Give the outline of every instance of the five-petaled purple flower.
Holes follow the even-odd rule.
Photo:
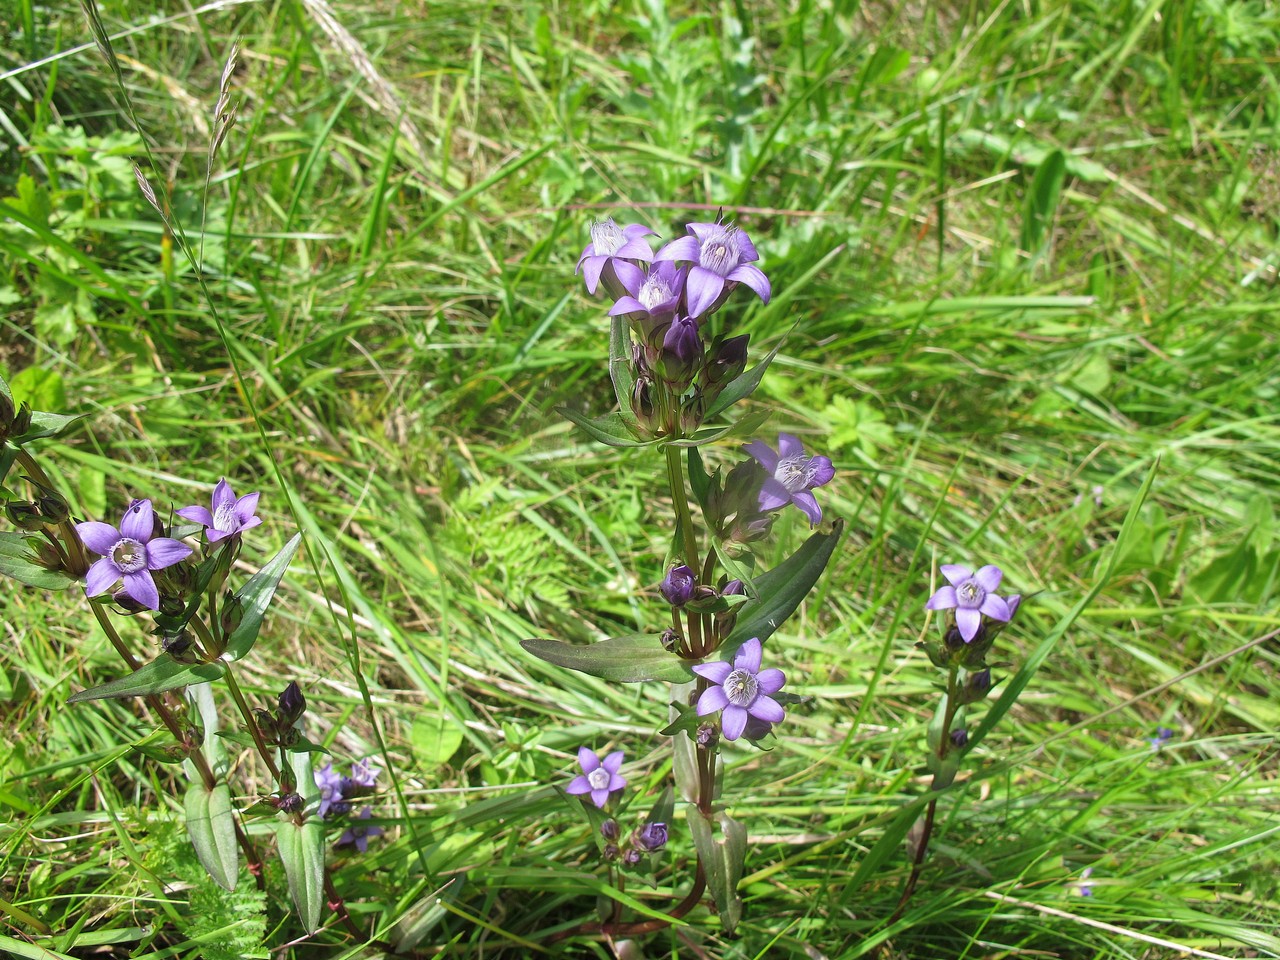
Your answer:
[[[610,316],[625,315],[628,320],[639,325],[643,334],[674,319],[684,286],[686,269],[677,267],[673,262],[663,262],[652,265],[640,284],[633,292],[619,298],[609,312]]]
[[[785,674],[777,667],[761,671],[762,647],[759,638],[751,638],[740,647],[732,662],[718,661],[696,665],[692,668],[695,673],[713,683],[699,698],[696,709],[699,717],[722,710],[721,728],[724,739],[731,741],[737,740],[743,733],[751,716],[772,725],[785,719],[785,709],[770,696],[780,690],[785,682]]]
[[[603,809],[607,804],[610,794],[623,789],[628,781],[618,773],[624,758],[623,751],[613,751],[602,761],[595,752],[584,746],[578,750],[578,761],[583,773],[573,779],[566,789],[569,794],[578,795],[590,794],[592,802],[599,808]]]
[[[191,547],[175,539],[157,536],[153,507],[150,500],[134,500],[124,514],[119,529],[100,521],[80,522],[75,527],[87,548],[103,557],[90,566],[85,579],[86,595],[93,597],[106,593],[118,581],[123,580],[123,593],[146,609],[159,610],[159,593],[151,573],[177,563],[190,556],[193,551]]]
[[[337,842],[338,846],[354,844],[361,854],[367,852],[369,838],[381,835],[384,831],[381,827],[374,825],[369,826],[358,824],[351,824],[344,832]],[[367,820],[372,817],[372,808],[365,806],[355,818],[359,820]]]
[[[611,217],[591,224],[590,232],[592,240],[585,247],[574,272],[582,271],[588,291],[594,295],[603,275],[608,288],[610,275],[605,273],[606,268],[610,268],[621,289],[611,290],[615,298],[629,291],[638,291],[646,276],[631,260],[652,261],[653,253],[644,237],[655,232],[641,224],[631,224],[621,228]]]
[[[767,513],[794,502],[815,527],[822,519],[821,509],[811,491],[830,482],[835,473],[831,460],[825,456],[806,457],[800,439],[784,432],[779,436],[778,447],[776,452],[763,441],[758,440],[744,446],[744,451],[754,458],[769,475],[764,482],[759,495],[759,510]]]
[[[692,264],[686,280],[687,307],[690,317],[703,317],[715,304],[729,283],[743,282],[767,304],[771,294],[770,282],[762,271],[750,263],[759,259],[756,249],[747,234],[733,224],[717,223],[688,223],[687,230],[690,235],[676,239],[664,246],[654,257],[655,262],[670,261],[688,261]]]
[[[224,477],[215,487],[211,499],[212,511],[202,506],[195,505],[176,510],[177,515],[193,522],[202,524],[206,528],[207,541],[214,543],[260,524],[262,520],[255,515],[260,494],[256,492],[245,495],[237,499],[230,484]]]
[[[971,642],[978,632],[984,615],[992,619],[1007,622],[1012,615],[1008,602],[994,593],[999,586],[1004,573],[995,565],[982,566],[976,573],[961,565],[947,564],[940,568],[948,583],[933,594],[926,604],[926,609],[933,610],[955,609],[955,620],[961,636],[966,643]]]

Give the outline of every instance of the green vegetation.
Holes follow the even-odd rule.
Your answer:
[[[705,909],[645,942],[646,956],[896,957],[1280,957],[1276,731],[1280,726],[1280,415],[1280,63],[1280,10],[1259,0],[977,3],[584,4],[251,2],[200,9],[103,0],[126,99],[76,9],[15,0],[2,52],[0,374],[35,408],[87,415],[71,438],[40,455],[78,517],[117,517],[134,495],[177,506],[203,501],[220,476],[264,496],[244,560],[256,571],[299,529],[306,537],[239,681],[265,707],[294,678],[308,696],[308,732],[341,765],[375,754],[386,763],[374,809],[386,835],[331,855],[336,881],[359,928],[425,956],[610,956],[606,944],[550,938],[592,917],[605,880],[577,801],[563,797],[579,744],[626,750],[632,786],[653,788],[671,766],[662,684],[622,686],[555,670],[519,648],[531,636],[582,642],[652,627],[670,532],[647,455],[593,444],[553,410],[608,411],[607,325],[572,273],[591,218],[622,212],[668,236],[722,206],[752,232],[775,298],[743,300],[753,351],[781,350],[749,409],[775,409],[770,424],[830,453],[838,472],[821,501],[848,529],[820,586],[769,646],[804,705],[793,708],[771,752],[729,751],[730,806],[750,832],[743,921],[730,941]],[[0,683],[0,952],[36,956],[378,956],[335,922],[304,943],[276,865],[261,896],[247,877],[232,899],[204,879],[170,799],[181,774],[146,750],[160,725],[140,701],[65,702],[123,671],[78,593],[5,588]],[[914,900],[890,926],[911,862],[892,825],[905,804],[926,802],[925,728],[937,697],[937,671],[916,647],[940,563],[997,563],[1027,600],[1000,642],[995,697],[1026,684],[938,805],[938,824]],[[656,891],[633,885],[626,894],[659,911],[684,889],[692,843],[678,819]],[[207,171],[222,68],[237,37],[241,64],[229,81],[239,118]],[[204,285],[133,179],[139,161],[204,265]],[[808,533],[794,510],[778,524],[776,564]],[[139,621],[116,620],[139,655],[155,652]],[[251,751],[239,751],[240,780],[270,788]],[[249,829],[269,845],[269,813]]]

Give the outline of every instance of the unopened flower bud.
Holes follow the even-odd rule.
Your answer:
[[[135,615],[151,609],[150,607],[136,599],[122,588],[112,595],[112,599],[117,605],[120,610],[127,615]]]
[[[676,317],[667,328],[663,336],[660,355],[654,367],[661,377],[675,388],[682,390],[691,383],[702,361],[704,349],[696,321],[687,317]]]
[[[223,604],[220,616],[220,625],[225,639],[231,637],[242,621],[244,616],[244,612],[241,600],[228,591],[224,598]]]
[[[635,848],[647,852],[656,852],[666,845],[668,838],[668,829],[666,824],[662,822],[645,823],[633,833],[632,842]]]
[[[710,723],[703,723],[698,726],[694,740],[701,747],[705,747],[711,744],[715,740],[716,734],[716,729],[714,725]]]
[[[968,742],[968,735],[964,727],[951,731],[950,738],[956,748],[962,748],[966,746]]]
[[[607,860],[613,860],[617,859],[620,853],[619,847],[614,843],[606,843],[602,851],[602,855]]]
[[[631,400],[632,411],[639,425],[646,430],[652,430],[656,425],[657,412],[654,395],[655,384],[650,375],[646,373],[636,378],[632,391]]]
[[[992,686],[992,681],[990,668],[969,674],[966,680],[963,701],[969,703],[978,702],[986,698]]]
[[[7,519],[13,524],[23,530],[30,532],[36,532],[42,530],[45,523],[38,504],[32,501],[14,500],[6,502],[4,508]]]
[[[296,681],[290,683],[278,697],[278,720],[282,730],[291,727],[303,714],[306,708],[306,700]]]
[[[198,660],[194,646],[194,638],[190,631],[184,628],[177,633],[163,636],[161,642],[163,651],[180,663],[194,663]]]
[[[253,709],[254,720],[264,739],[271,743],[275,743],[279,738],[276,718],[268,711],[261,709]]]
[[[296,792],[292,792],[276,798],[272,798],[268,802],[282,812],[290,814],[301,811],[305,805],[303,798]]]
[[[601,834],[607,841],[616,841],[620,835],[620,831],[619,826],[616,820],[609,818],[604,821],[600,827]]]
[[[634,849],[628,849],[623,858],[625,863],[629,865],[636,865],[642,860],[642,855],[641,851]]]
[[[688,566],[683,564],[671,568],[659,586],[659,591],[667,602],[676,607],[680,607],[693,598],[697,585],[696,573]]]
[[[713,344],[706,360],[704,377],[707,383],[721,386],[733,381],[745,370],[748,357],[747,350],[749,334],[725,339],[719,337]]]
[[[0,441],[6,439],[9,433],[9,429],[14,417],[16,411],[11,396],[4,392],[0,392]]]
[[[66,521],[70,515],[70,508],[65,499],[54,491],[42,489],[41,494],[37,501],[41,513],[46,523],[56,525]]]
[[[664,649],[670,652],[676,651],[679,647],[682,637],[677,631],[671,628],[666,628],[660,636],[660,642]]]
[[[63,559],[53,544],[41,537],[30,537],[25,540],[33,554],[31,559],[38,565],[47,570],[65,570]]]
[[[710,397],[700,388],[680,404],[680,422],[682,431],[686,434],[692,434],[702,425],[710,404]]]

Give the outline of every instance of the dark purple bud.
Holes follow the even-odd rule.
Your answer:
[[[26,542],[33,552],[33,559],[36,564],[48,570],[64,570],[63,560],[54,545],[41,537],[31,537],[26,539]]]
[[[693,598],[697,585],[696,574],[688,565],[680,565],[672,568],[659,586],[659,591],[667,602],[676,607],[680,607]]]
[[[279,738],[279,730],[275,716],[266,710],[254,709],[254,721],[265,740],[269,743],[276,743]]]
[[[13,500],[5,503],[5,514],[8,520],[16,526],[25,531],[36,532],[42,530],[45,523],[38,504],[30,501]]]
[[[600,833],[607,841],[616,841],[620,835],[620,829],[616,820],[609,818],[604,821],[600,827]]]
[[[268,801],[280,811],[291,814],[301,811],[305,804],[303,798],[295,792],[284,795],[278,798],[274,798]]]
[[[742,736],[750,741],[758,741],[763,739],[771,733],[773,728],[773,724],[767,721],[749,715]]]
[[[228,590],[224,596],[220,617],[220,623],[224,639],[229,638],[235,631],[243,620],[244,612],[240,599]]]
[[[642,853],[638,850],[629,848],[624,856],[624,862],[630,865],[636,865],[642,860]]]
[[[701,364],[703,356],[703,345],[696,320],[686,317],[676,317],[667,328],[663,337],[660,357],[656,367],[662,378],[680,390],[689,385]]]
[[[605,844],[602,853],[605,860],[613,860],[617,859],[620,853],[619,847],[614,843],[610,842]]]
[[[966,701],[971,702],[976,702],[985,698],[991,689],[992,683],[991,673],[988,668],[983,670],[970,674],[966,681]]]
[[[46,523],[54,525],[60,524],[69,518],[70,510],[66,500],[54,491],[42,488],[41,495],[37,501],[41,513]]]
[[[713,344],[706,363],[705,377],[708,383],[719,385],[727,384],[738,377],[745,369],[748,357],[747,350],[749,335],[742,335],[726,339],[718,338]]]
[[[305,698],[296,682],[291,682],[278,697],[278,716],[281,730],[292,727],[303,714],[306,708],[306,702]]]
[[[715,725],[711,723],[703,723],[698,726],[694,740],[701,747],[705,747],[710,745],[715,740],[717,731]]]
[[[122,589],[112,594],[112,599],[123,613],[127,615],[135,615],[146,611],[150,611],[151,607],[136,599],[124,589]]]
[[[161,642],[163,651],[180,663],[193,663],[197,661],[197,656],[194,646],[194,636],[185,628],[176,633],[163,636]]]
[[[10,428],[15,414],[15,407],[11,398],[7,393],[0,392],[0,443],[8,437]]]
[[[962,748],[966,746],[968,742],[968,735],[964,727],[951,731],[950,738],[956,748]]]
[[[740,579],[733,579],[724,585],[720,592],[725,596],[733,596],[742,595],[746,592],[743,583]]]
[[[634,832],[632,841],[636,849],[651,853],[659,850],[666,845],[668,838],[668,826],[662,822],[645,823]]]
[[[657,413],[654,395],[655,384],[650,375],[646,373],[637,378],[633,387],[631,399],[631,405],[632,411],[638,422],[644,428],[652,430],[656,423]]]
[[[660,642],[664,649],[670,652],[676,651],[679,647],[682,637],[678,632],[671,628],[667,628],[660,636]]]

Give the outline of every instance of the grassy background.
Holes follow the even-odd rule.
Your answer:
[[[101,4],[132,104],[178,219],[202,241],[210,299],[132,180],[142,143],[78,10],[11,0],[3,57],[2,369],[35,405],[89,414],[86,428],[39,453],[84,516],[112,517],[135,495],[185,506],[221,477],[262,492],[265,524],[243,556],[254,567],[301,525],[316,565],[297,562],[242,680],[261,699],[295,677],[309,696],[311,728],[341,763],[385,749],[390,768],[376,811],[389,833],[364,856],[337,855],[337,881],[366,929],[419,924],[421,953],[455,956],[609,955],[604,945],[539,945],[552,930],[589,918],[602,880],[581,814],[559,794],[579,742],[626,749],[633,786],[657,790],[670,766],[662,687],[616,687],[535,663],[517,647],[529,635],[582,641],[653,626],[671,513],[652,457],[591,445],[553,412],[562,403],[597,413],[609,408],[604,311],[571,276],[591,218],[615,212],[672,236],[724,206],[754,237],[776,298],[739,308],[755,352],[782,349],[754,404],[837,462],[821,502],[850,529],[820,587],[770,647],[802,694],[772,752],[729,751],[725,799],[752,834],[739,940],[721,938],[714,916],[647,941],[649,956],[1166,957],[1172,940],[1212,957],[1280,957],[1275,739],[1280,687],[1275,641],[1220,657],[1278,627],[1277,468],[1280,13],[1259,2],[719,4],[470,2],[325,6],[318,0],[186,8],[116,0]],[[131,747],[155,726],[140,706],[62,703],[121,669],[75,596],[5,591],[0,673],[0,909],[10,950],[36,932],[13,907],[56,931],[42,946],[75,956],[261,956],[298,936],[278,875],[263,899],[246,879],[232,903],[209,890],[183,847],[167,769]],[[973,753],[972,773],[940,803],[937,843],[912,906],[886,928],[908,869],[900,845],[869,855],[902,805],[925,791],[924,733],[937,673],[916,650],[933,563],[998,563],[1029,601],[1002,641],[1007,675],[1051,649],[1014,708]],[[214,100],[232,38],[244,44],[232,87],[241,109],[202,201]],[[636,893],[658,908],[687,883],[691,845],[678,823],[657,894]],[[285,955],[373,956],[335,929]],[[790,516],[763,558],[772,565],[805,534]],[[250,792],[269,788],[248,754],[239,771]],[[1147,742],[1161,724],[1175,733],[1159,751]]]

